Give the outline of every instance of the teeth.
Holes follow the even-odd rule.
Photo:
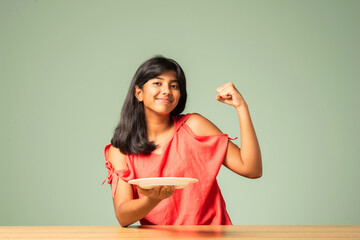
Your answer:
[[[157,99],[158,101],[165,102],[170,102],[170,100],[166,99]]]

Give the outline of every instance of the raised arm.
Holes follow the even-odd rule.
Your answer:
[[[258,178],[262,176],[262,165],[261,152],[254,128],[252,122],[247,104],[242,96],[232,83],[227,83],[216,90],[218,94],[216,98],[218,101],[234,106],[238,114],[240,128],[241,144],[240,149],[234,144],[230,142],[228,148],[226,156],[223,164],[231,170],[241,175],[251,178]]]
[[[138,192],[143,196],[138,199],[133,199],[133,193],[132,186],[120,178],[119,179],[117,185],[115,194],[113,200],[114,208],[116,217],[120,225],[124,227],[136,222],[143,218],[163,199],[170,197],[174,191],[174,187],[165,186],[161,187],[159,186],[149,190],[142,189],[138,187]],[[108,159],[112,165],[114,170],[119,170],[126,169],[125,155],[121,153],[119,149],[111,146],[109,152]],[[111,184],[117,184],[112,182]]]
[[[229,140],[227,151],[223,163],[223,165],[238,174],[248,178],[258,178],[262,176],[262,165],[261,154],[259,145],[246,102],[231,82],[222,86],[217,89],[218,94],[216,98],[219,101],[234,106],[238,114],[240,129],[241,144],[240,148]],[[205,118],[199,115],[194,114],[188,119],[187,123],[194,133],[201,136],[216,134],[221,133],[221,132],[215,125]]]

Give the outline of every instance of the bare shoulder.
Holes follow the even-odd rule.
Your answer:
[[[113,166],[114,169],[117,170],[126,168],[126,155],[121,152],[120,149],[117,148],[113,146],[112,145],[109,149],[108,155],[108,159]]]
[[[203,116],[199,114],[192,114],[185,122],[193,132],[195,134],[199,136],[205,136],[217,134],[221,134],[222,132],[209,120]]]

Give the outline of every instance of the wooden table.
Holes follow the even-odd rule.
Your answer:
[[[118,240],[125,239],[133,240],[152,239],[156,240],[179,239],[189,240],[194,239],[259,239],[273,240],[276,239],[294,239],[299,240],[304,239],[308,240],[315,239],[347,239],[360,240],[360,225],[354,226],[347,225],[341,226],[327,226],[323,225],[317,226],[312,226],[286,225],[284,226],[137,226],[125,228],[118,226],[0,226],[0,239],[85,239],[89,240],[94,239],[98,240],[105,239],[109,240],[114,239]]]

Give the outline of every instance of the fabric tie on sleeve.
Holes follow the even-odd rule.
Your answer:
[[[108,159],[108,152],[111,145],[112,144],[110,144],[106,146],[104,150],[105,160],[105,165],[108,170],[108,174],[107,176],[102,183],[102,186],[108,179],[107,183],[112,185],[111,186],[112,196],[114,198],[116,190],[118,183],[119,178],[121,178],[126,182],[134,178],[134,175],[133,175],[128,167],[126,169],[118,170],[114,170],[114,169],[111,163]]]
[[[111,186],[112,196],[114,199],[116,188],[118,183],[120,171],[114,171],[110,162],[108,161],[107,160],[105,165],[108,169],[108,175],[103,182],[102,185],[108,180],[107,183],[112,185]],[[114,184],[111,184],[112,182]]]

